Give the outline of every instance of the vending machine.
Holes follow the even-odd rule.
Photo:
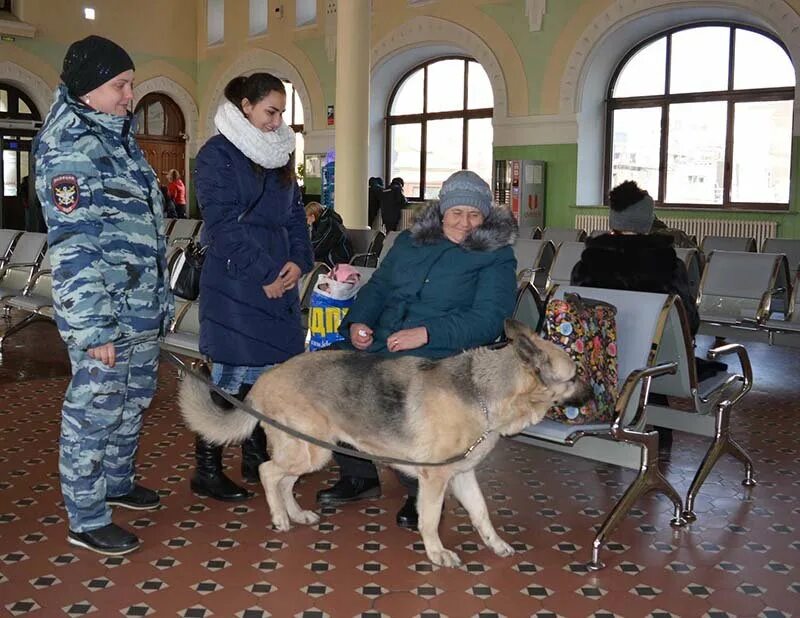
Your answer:
[[[494,168],[494,185],[495,201],[499,204],[508,206],[517,220],[520,230],[520,238],[531,238],[535,228],[544,228],[544,206],[546,162],[535,160],[496,160]]]

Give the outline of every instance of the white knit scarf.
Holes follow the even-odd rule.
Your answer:
[[[253,125],[232,102],[226,101],[218,107],[214,120],[216,127],[230,142],[248,158],[257,164],[267,169],[273,169],[283,167],[288,161],[291,153],[295,148],[295,136],[292,129],[283,123],[274,131],[266,132],[262,131]]]

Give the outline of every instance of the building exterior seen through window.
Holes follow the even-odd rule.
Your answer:
[[[451,173],[460,169],[471,169],[491,184],[493,129],[492,125],[493,93],[488,76],[479,63],[470,58],[448,57],[430,61],[411,70],[396,85],[389,100],[386,121],[386,163],[385,176],[387,180],[398,176],[404,179],[404,193],[410,200],[436,199],[442,183]]]
[[[296,138],[295,161],[295,168],[300,165],[304,165],[304,117],[302,105],[298,95],[291,82],[283,80],[286,91],[286,109],[283,115],[284,122],[294,130]],[[303,183],[303,177],[299,175],[298,180],[302,186]]]
[[[625,180],[635,180],[663,206],[779,210],[788,208],[790,178],[795,72],[785,47],[769,35],[753,29],[721,23],[708,23],[674,29],[638,45],[621,61],[608,91],[605,191]]]

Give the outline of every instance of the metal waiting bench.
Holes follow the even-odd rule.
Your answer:
[[[543,229],[541,237],[544,240],[550,240],[557,246],[563,242],[585,242],[587,235],[586,230],[574,228],[564,228],[548,226]]]
[[[536,289],[542,292],[546,289],[547,280],[556,252],[556,248],[552,241],[546,240],[534,240],[522,238],[518,238],[513,246],[514,253],[517,260],[518,273],[517,278],[518,282],[530,281]]]
[[[769,334],[762,326],[774,315],[776,299],[781,310],[790,306],[791,288],[787,261],[785,255],[727,251],[717,251],[711,252],[701,279],[699,309],[701,324],[699,333],[714,336],[719,340],[730,337],[740,340],[769,341]]]
[[[15,309],[27,314],[21,320],[8,327],[0,336],[0,354],[6,339],[12,334],[21,330],[34,322],[43,321],[54,322],[53,296],[52,291],[53,286],[52,271],[50,260],[50,252],[46,251],[39,265],[22,291],[18,294],[5,299],[4,305],[7,310]]]
[[[557,248],[547,279],[546,291],[550,291],[557,285],[570,285],[572,270],[580,260],[586,245],[582,242],[562,242]]]
[[[729,436],[730,411],[751,388],[752,374],[746,351],[739,345],[728,345],[712,351],[716,355],[737,353],[743,367],[740,374],[720,374],[702,383],[697,383],[691,338],[684,308],[677,296],[605,289],[566,286],[554,289],[553,297],[562,298],[568,292],[614,304],[617,308],[617,337],[619,392],[612,422],[580,425],[571,425],[546,419],[525,429],[517,438],[521,441],[554,450],[637,470],[637,475],[600,525],[592,544],[592,555],[588,567],[594,571],[604,566],[599,557],[600,550],[637,501],[652,490],[662,493],[673,503],[672,527],[680,527],[694,517],[694,500],[707,475],[721,455],[728,451],[745,461],[745,485],[753,484],[752,462]],[[686,507],[677,491],[658,468],[658,432],[648,429],[650,423],[714,437],[709,452],[697,472],[687,495]],[[646,404],[649,392],[688,397],[694,402],[694,409],[688,412],[670,409],[660,410]],[[714,427],[720,428],[717,434],[709,429]]]

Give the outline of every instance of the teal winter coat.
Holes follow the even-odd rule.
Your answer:
[[[400,234],[377,270],[359,292],[355,303],[343,320],[339,333],[349,339],[349,326],[354,323],[364,323],[373,330],[373,343],[367,351],[392,356],[386,346],[388,336],[396,331],[423,326],[427,328],[429,341],[426,345],[404,353],[431,358],[440,358],[453,355],[470,348],[491,343],[503,332],[503,321],[513,313],[516,294],[516,261],[511,244],[516,240],[517,226],[508,209],[494,208],[481,227],[476,229],[460,244],[453,243],[444,236],[438,206],[434,205],[425,210],[411,229]]]

